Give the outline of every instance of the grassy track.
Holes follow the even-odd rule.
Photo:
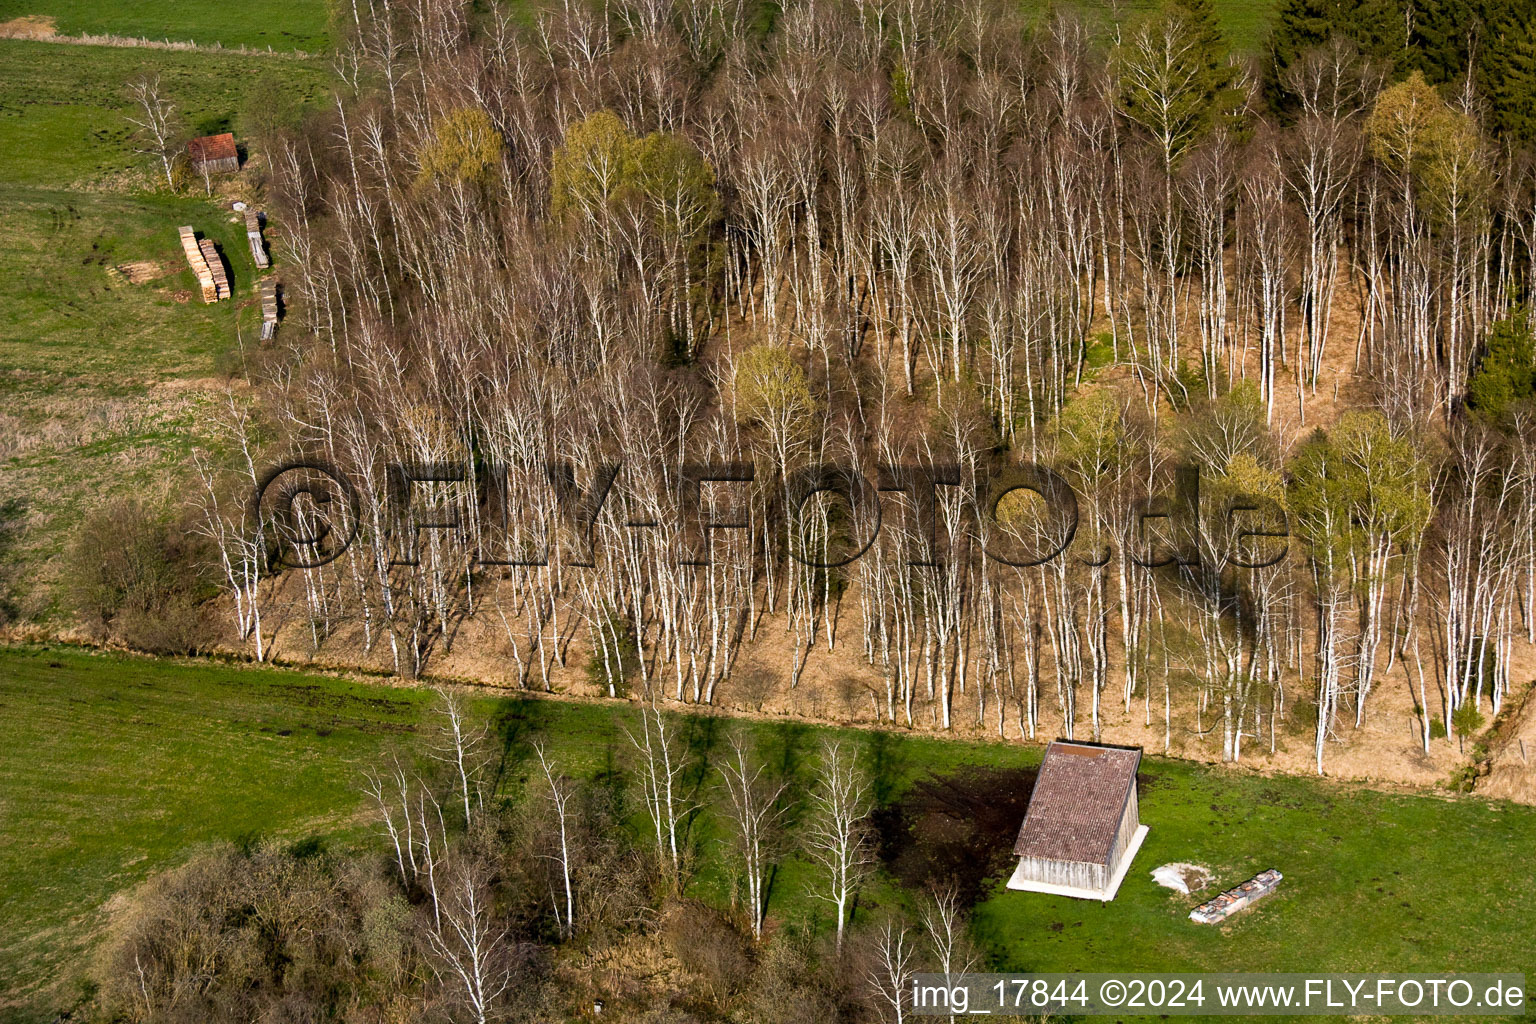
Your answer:
[[[102,3],[97,0],[0,0],[0,21],[28,15],[54,18],[56,31],[63,35],[102,34],[196,42],[200,44],[317,52],[325,48],[328,12],[325,0],[264,0],[260,3],[232,3],[221,0],[136,0],[130,3]]]
[[[317,834],[347,843],[367,842],[356,785],[359,770],[419,728],[427,702],[422,691],[346,682],[294,672],[113,657],[62,649],[0,648],[0,921],[0,991],[24,991],[78,972],[113,896],[189,856],[200,844],[263,834],[295,839]],[[997,969],[1454,971],[1536,969],[1536,931],[1518,923],[1536,899],[1530,864],[1536,807],[1353,790],[1305,779],[1264,777],[1153,758],[1144,763],[1143,817],[1151,833],[1116,901],[1110,906],[997,890],[994,878],[976,910],[976,934]],[[567,771],[588,776],[623,763],[630,707],[487,698],[476,705],[507,743],[509,792],[527,777],[527,740],[541,735]],[[868,763],[878,766],[883,801],[899,808],[920,779],[983,768],[1012,769],[1037,764],[1038,749],[853,732]],[[1279,894],[1224,927],[1199,927],[1186,920],[1192,901],[1153,886],[1148,869],[1174,859],[1204,862],[1230,883],[1271,865],[1287,874]],[[804,774],[822,731],[790,722],[752,725],[774,760]],[[804,866],[790,863],[775,882],[769,916],[803,918],[821,913],[804,899]],[[696,836],[705,861],[695,886],[701,895],[718,895],[722,878],[707,819]],[[727,721],[692,719],[686,733],[701,756],[720,748]],[[876,904],[903,898],[887,882],[871,892]]]

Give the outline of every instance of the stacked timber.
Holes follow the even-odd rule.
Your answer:
[[[216,298],[220,300],[227,298],[232,294],[231,287],[223,262],[214,243],[206,238],[199,241],[199,246],[210,271],[216,290]]]
[[[179,232],[185,255],[200,285],[204,302],[211,303],[221,298],[212,270],[196,236],[194,229],[190,226],[181,226]]]
[[[245,217],[248,239],[254,263],[258,269],[267,269],[270,264],[261,231],[260,214],[248,206],[245,211]]]
[[[1279,871],[1272,869],[1260,873],[1242,884],[1221,894],[1191,911],[1190,918],[1197,923],[1216,923],[1244,909],[1260,899],[1274,892],[1283,877]]]
[[[262,316],[261,340],[270,340],[274,335],[279,316],[277,296],[277,284],[275,278],[267,277],[262,280],[259,287]]]

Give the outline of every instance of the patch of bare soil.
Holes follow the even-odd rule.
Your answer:
[[[1154,881],[1159,885],[1186,895],[1200,890],[1211,883],[1213,877],[1209,869],[1201,865],[1183,862],[1174,862],[1159,866],[1151,871]]]
[[[131,284],[137,285],[152,281],[168,275],[171,271],[159,262],[147,260],[142,260],[117,265],[114,269],[124,277]]]
[[[764,617],[741,650],[732,676],[718,685],[712,710],[750,717],[811,721],[857,727],[876,727],[943,735],[934,704],[919,696],[910,725],[898,705],[894,723],[886,714],[885,679],[863,658],[856,600],[845,595],[835,648],[829,652],[820,637],[795,688],[789,685],[794,640],[781,617]],[[1436,738],[1425,755],[1415,701],[1417,683],[1400,662],[1388,673],[1383,669],[1359,728],[1345,709],[1325,748],[1326,775],[1386,787],[1442,788],[1470,758],[1455,740]],[[1150,700],[1139,690],[1128,709],[1117,687],[1121,678],[1118,650],[1113,653],[1096,737],[1089,716],[1090,694],[1083,688],[1073,735],[1213,764],[1222,762],[1222,732],[1210,713],[1197,720],[1192,694],[1175,694],[1171,731],[1164,727],[1161,686],[1155,682]],[[427,671],[433,678],[514,688],[545,689],[536,664],[521,675],[498,619],[480,615],[459,625],[450,651],[434,650]],[[1274,736],[1244,734],[1238,770],[1311,775],[1316,774],[1310,679],[1287,678],[1285,718]],[[1041,683],[1041,721],[1033,737],[1022,732],[1014,705],[1000,706],[990,689],[982,695],[975,674],[955,696],[950,737],[1042,744],[1067,732],[1049,677]],[[355,668],[395,671],[386,641],[365,652],[360,629],[337,632],[315,652],[302,611],[302,596],[295,590],[292,607],[272,647],[272,656],[286,662],[342,671]],[[588,679],[585,630],[578,630],[564,665],[550,664],[550,691],[570,699],[607,700],[606,691]],[[678,695],[675,665],[651,669],[651,686],[672,704]],[[1430,681],[1431,716],[1443,716]],[[630,700],[644,689],[638,676],[630,681]],[[1532,736],[1525,743],[1535,761]]]
[[[881,858],[893,875],[915,890],[934,882],[953,884],[963,904],[970,905],[981,897],[989,879],[1006,877],[1013,867],[1013,846],[1036,779],[1035,770],[970,767],[945,776],[932,776],[915,784],[906,795],[875,813],[875,821]]]
[[[27,15],[14,18],[0,23],[0,38],[39,40],[51,39],[57,36],[56,20],[53,16]]]

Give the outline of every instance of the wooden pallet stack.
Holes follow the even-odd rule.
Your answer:
[[[244,212],[247,230],[247,235],[253,259],[258,269],[267,269],[270,264],[261,231],[260,213],[248,206]]]
[[[180,226],[179,231],[185,255],[200,284],[204,303],[212,303],[221,298],[213,273],[205,254],[200,245],[192,226]]]

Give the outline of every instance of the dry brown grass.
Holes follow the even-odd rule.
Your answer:
[[[56,18],[49,16],[27,15],[14,18],[0,23],[0,38],[39,40],[50,40],[57,37]]]

